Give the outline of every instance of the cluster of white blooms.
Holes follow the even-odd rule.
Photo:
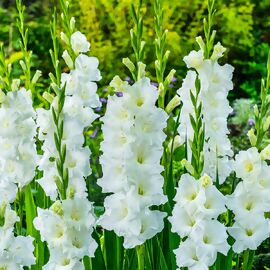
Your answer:
[[[233,66],[226,64],[222,66],[218,63],[218,59],[223,56],[225,49],[218,43],[214,46],[214,50],[211,59],[204,59],[203,45],[199,51],[191,51],[189,55],[183,58],[188,68],[193,68],[188,71],[186,78],[184,79],[182,87],[177,91],[183,103],[180,119],[179,133],[181,137],[182,141],[193,139],[193,129],[190,120],[190,114],[194,116],[194,109],[190,95],[190,91],[196,97],[196,88],[195,83],[198,78],[200,82],[200,90],[198,98],[199,102],[202,102],[202,109],[203,121],[205,125],[205,133],[204,156],[205,161],[204,172],[208,174],[214,179],[218,177],[219,183],[223,183],[231,171],[229,159],[233,154],[230,142],[228,138],[227,117],[232,110],[227,99],[228,92],[233,88],[232,78]],[[191,155],[190,150],[187,152]]]
[[[32,105],[31,94],[24,89],[9,92],[1,97],[0,116],[0,147],[1,151],[0,156],[0,243],[0,269],[21,269],[25,266],[29,267],[35,263],[33,238],[29,236],[19,236],[15,237],[13,232],[15,223],[19,221],[15,211],[12,210],[10,204],[14,202],[17,194],[18,188],[22,188],[31,182],[35,175],[35,171],[38,161],[34,139],[36,131],[36,126],[35,121],[36,115]]]
[[[205,174],[198,180],[188,174],[184,174],[181,178],[177,189],[177,193],[174,199],[176,203],[174,207],[172,215],[169,219],[172,225],[172,231],[177,233],[182,238],[186,238],[175,251],[178,267],[187,267],[192,270],[198,269],[203,270],[208,270],[209,266],[213,265],[216,260],[218,251],[219,252],[226,255],[230,247],[227,242],[227,236],[226,227],[217,220],[219,215],[226,211],[225,205],[226,199],[213,184],[211,178]]]
[[[84,268],[83,264],[81,261],[84,256],[93,257],[97,246],[96,242],[94,242],[91,235],[95,221],[95,217],[92,211],[92,203],[87,200],[89,199],[77,198],[72,199],[66,199],[61,202],[57,201],[48,209],[42,209],[38,208],[38,216],[34,220],[34,225],[40,232],[42,241],[46,241],[50,252],[50,258],[48,263],[42,268],[45,270],[66,269],[75,270],[79,269],[83,270]]]
[[[131,86],[116,76],[110,85],[123,94],[120,96],[110,96],[108,100],[107,109],[106,113],[102,120],[104,124],[102,128],[104,137],[101,147],[103,154],[100,159],[103,169],[103,176],[98,182],[104,192],[114,193],[107,197],[104,202],[105,210],[104,215],[100,218],[99,223],[106,229],[115,231],[117,235],[124,237],[124,248],[132,248],[145,242],[163,229],[163,218],[167,215],[157,210],[150,210],[150,206],[162,204],[166,202],[166,198],[163,193],[163,177],[160,175],[164,168],[160,165],[160,161],[163,151],[162,143],[166,139],[163,130],[166,126],[167,114],[161,109],[155,106],[158,96],[158,92],[156,88],[152,86],[149,79],[144,77]]]
[[[35,228],[41,232],[41,240],[47,242],[50,253],[50,257],[49,262],[42,268],[47,270],[64,269],[76,270],[84,268],[82,260],[85,255],[93,258],[97,245],[91,235],[96,222],[93,212],[92,204],[87,198],[87,189],[85,181],[85,177],[91,174],[90,159],[90,149],[84,146],[84,129],[89,126],[99,116],[94,113],[93,109],[101,105],[97,93],[97,85],[94,81],[99,81],[101,77],[98,67],[98,59],[80,53],[89,51],[90,45],[83,34],[79,32],[74,32],[71,37],[71,46],[77,56],[73,65],[71,58],[65,50],[63,57],[69,66],[75,66],[69,73],[62,73],[61,78],[61,91],[65,90],[65,95],[63,108],[60,115],[60,120],[63,121],[63,135],[61,140],[61,144],[66,146],[64,168],[68,170],[68,186],[66,192],[67,199],[61,197],[57,183],[59,176],[55,160],[59,157],[54,136],[57,132],[52,110],[53,107],[57,112],[58,100],[58,96],[54,97],[51,106],[50,110],[40,109],[37,110],[38,117],[37,122],[39,129],[39,138],[44,141],[42,147],[44,154],[40,160],[39,167],[43,172],[43,177],[38,181],[48,196],[55,201],[59,195],[61,200],[54,203],[50,209],[42,209],[38,208],[38,215],[34,222]]]
[[[75,68],[69,73],[63,73],[61,76],[61,81],[63,88],[65,84],[65,99],[62,114],[62,119],[64,123],[62,145],[66,144],[66,157],[64,167],[68,169],[69,175],[69,183],[68,192],[75,193],[75,197],[86,198],[86,187],[84,178],[91,174],[91,170],[89,162],[90,154],[90,149],[87,147],[83,147],[84,141],[83,131],[87,127],[99,116],[94,113],[93,109],[101,105],[97,93],[97,84],[94,82],[101,80],[100,72],[98,68],[99,63],[97,58],[88,56],[84,54],[79,54],[75,61]],[[39,127],[39,138],[44,141],[42,148],[44,153],[39,163],[39,167],[43,172],[43,177],[38,181],[49,197],[53,200],[57,199],[58,193],[56,182],[58,174],[55,164],[55,160],[58,155],[54,138],[54,134],[56,130],[53,118],[52,107],[57,108],[58,102],[58,97],[55,97],[51,105],[51,110],[37,109],[37,123]],[[80,33],[85,39],[80,38],[81,44],[77,41],[78,31],[71,36],[71,47],[82,48],[84,52],[87,46],[83,43],[88,43],[84,35]]]
[[[232,210],[235,215],[235,224],[227,230],[235,240],[233,247],[233,249],[237,254],[247,249],[254,250],[266,239],[270,236],[270,232],[269,219],[265,219],[265,213],[270,211],[270,199],[269,195],[270,189],[270,167],[265,160],[269,160],[270,156],[270,148],[268,145],[260,154],[257,149],[258,148],[253,147],[245,151],[241,151],[236,155],[233,167],[237,177],[243,179],[237,186],[233,194],[228,196],[229,198],[227,204],[228,208]]]
[[[1,148],[0,157],[0,183],[1,199],[5,198],[5,202],[13,202],[15,199],[17,191],[17,187],[21,188],[27,185],[35,176],[35,171],[38,161],[38,157],[36,151],[35,142],[34,138],[36,133],[36,128],[35,119],[36,115],[32,105],[32,100],[25,89],[9,92],[4,96],[0,108],[0,150]]]
[[[35,240],[30,236],[25,237],[23,236],[19,236],[15,237],[13,232],[15,223],[20,220],[19,219],[15,211],[12,210],[9,203],[4,202],[1,197],[0,202],[0,269],[23,270],[25,266],[29,267],[35,263],[35,258],[33,254],[34,250],[33,240]]]

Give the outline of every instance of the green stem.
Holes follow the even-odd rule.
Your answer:
[[[246,250],[243,255],[243,265],[242,270],[247,270],[248,269],[249,255],[249,250]]]
[[[138,262],[138,270],[144,270],[144,262],[145,264],[144,259],[145,248],[144,244],[141,245],[136,247],[137,258]]]
[[[120,237],[116,237],[116,269],[121,269],[121,251],[122,247],[120,239]]]
[[[91,258],[88,257],[84,257],[83,262],[84,262],[85,270],[92,270],[93,269],[92,266],[92,262]]]

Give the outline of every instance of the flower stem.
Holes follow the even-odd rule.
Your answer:
[[[136,247],[137,258],[138,262],[138,268],[136,269],[140,270],[144,270],[144,258],[145,248],[144,244],[141,245]]]

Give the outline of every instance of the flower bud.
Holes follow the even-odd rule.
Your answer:
[[[181,163],[191,175],[194,175],[195,173],[195,171],[191,163],[185,159],[184,158],[181,162]]]
[[[42,74],[43,73],[39,70],[37,70],[34,75],[32,79],[32,83],[35,84],[41,76]]]
[[[21,66],[24,72],[25,70],[26,72],[26,68],[27,69],[24,61],[22,60],[20,60],[19,63]]]
[[[206,188],[212,185],[213,182],[210,176],[205,173],[199,180],[201,184],[204,188]]]
[[[262,160],[270,160],[270,144],[268,145],[261,151],[260,155]]]
[[[174,140],[171,140],[168,145],[169,151],[173,150],[172,151],[172,153],[183,144],[181,141],[181,139],[179,135],[176,135],[174,138]],[[173,142],[173,146],[172,144]]]
[[[63,212],[62,205],[60,201],[58,199],[51,207],[52,211],[56,214],[60,216],[63,216],[64,213]]]
[[[250,129],[247,134],[247,135],[252,146],[255,146],[257,141],[257,137],[254,132],[254,129]]]
[[[54,73],[53,75],[50,71],[49,76],[50,78],[53,83],[56,83],[56,79],[54,75]]]
[[[270,123],[270,116],[268,116],[265,120],[263,124],[263,130],[266,131],[269,129]]]
[[[144,63],[140,62],[138,62],[138,79],[145,77],[145,71],[146,65]]]
[[[164,57],[166,61],[168,60],[170,53],[170,51],[168,49],[165,53]]]
[[[12,80],[11,89],[13,91],[17,91],[19,89],[20,83],[20,79],[14,79]]]
[[[165,111],[169,114],[178,106],[180,105],[181,101],[180,97],[177,95],[175,95],[171,100],[166,107]]]
[[[159,92],[159,96],[164,97],[165,95],[165,89],[163,83],[159,83],[158,90]]]
[[[53,102],[54,96],[47,92],[44,92],[42,96],[43,98],[51,104]]]
[[[129,58],[127,57],[128,58],[123,58],[122,61],[123,64],[128,68],[131,73],[133,73],[134,69],[135,71],[135,66]]]
[[[74,32],[75,28],[75,25],[76,21],[74,17],[73,16],[70,20],[70,28],[71,32]]]
[[[201,36],[197,36],[199,37],[196,37],[196,41],[202,51],[204,51],[205,47],[205,44]]]
[[[142,51],[145,45],[145,41],[141,41],[140,48],[141,52]]]
[[[257,118],[259,116],[259,112],[257,104],[255,104],[253,108],[254,112],[254,114]]]
[[[8,72],[11,73],[12,71],[12,64],[10,62],[8,65]]]
[[[167,76],[165,80],[166,84],[166,85],[170,84],[173,78],[176,71],[177,70],[172,69]]]
[[[58,95],[60,91],[60,89],[56,83],[51,83],[51,86],[55,93]]]
[[[220,42],[218,42],[214,47],[214,49],[212,55],[210,59],[213,61],[215,61],[222,57],[224,53],[226,50],[226,48],[222,46]]]
[[[64,43],[68,45],[69,44],[69,40],[65,33],[63,32],[61,32],[60,35],[61,39]]]
[[[117,92],[124,92],[126,91],[125,88],[128,84],[128,82],[121,80],[122,79],[118,76],[115,76],[110,83],[110,86],[114,88]]]
[[[68,195],[68,198],[73,199],[75,195],[75,188],[74,187],[70,187]]]
[[[69,68],[69,69],[73,69],[74,67],[74,65],[72,59],[67,51],[68,50],[65,50],[62,55],[63,58],[65,62]]]

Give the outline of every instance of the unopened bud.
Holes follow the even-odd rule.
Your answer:
[[[145,45],[145,41],[141,41],[140,48],[141,52],[142,51]]]
[[[51,104],[53,102],[54,96],[47,92],[44,92],[42,96],[43,96],[43,98]]]
[[[24,72],[25,70],[26,72],[26,68],[27,69],[24,61],[22,60],[20,60],[19,63],[21,66]]]
[[[164,57],[166,61],[168,60],[170,53],[170,51],[168,49],[165,53]]]
[[[172,153],[183,144],[179,135],[176,135],[173,140],[170,141],[168,145],[169,151],[173,152]]]
[[[218,42],[214,47],[214,49],[212,55],[210,59],[213,61],[215,61],[222,57],[224,53],[226,50],[226,48],[222,46],[220,42]]]
[[[160,70],[160,62],[161,61],[157,60],[156,59],[155,64],[156,69]]]
[[[195,171],[191,163],[185,159],[184,158],[181,162],[181,163],[191,175],[194,175],[195,173]]]
[[[76,21],[74,17],[73,16],[70,20],[70,26],[71,32],[74,32],[75,28],[75,25]]]
[[[253,108],[254,112],[254,114],[257,118],[259,116],[259,112],[257,104],[255,104]]]
[[[270,144],[268,145],[261,151],[260,155],[262,160],[270,160]]]
[[[254,132],[254,129],[250,129],[247,134],[247,135],[252,146],[255,146],[257,141],[257,137]]]
[[[144,63],[140,62],[137,63],[138,67],[138,80],[144,77],[145,77],[145,71],[146,65]]]
[[[204,174],[199,180],[201,184],[204,188],[206,188],[212,185],[213,182],[210,176],[206,174]]]
[[[12,64],[10,62],[8,65],[8,72],[11,73],[12,71]]]
[[[75,188],[74,187],[70,187],[68,194],[68,198],[73,199],[75,195]]]
[[[268,116],[265,120],[263,124],[263,130],[266,131],[269,129],[270,123],[270,116]]]
[[[159,83],[158,90],[159,92],[159,96],[164,97],[165,95],[165,89],[163,83]]]
[[[54,91],[56,94],[57,96],[60,92],[60,89],[58,85],[55,83],[51,83],[51,86]]]
[[[135,69],[135,66],[129,58],[127,57],[128,58],[123,58],[122,61],[123,64],[129,69],[132,74]]]
[[[166,85],[170,84],[175,74],[176,70],[172,69],[167,76],[165,80],[166,84]]]
[[[165,111],[169,114],[178,106],[180,105],[181,101],[180,97],[177,95],[175,95],[171,100],[166,107]]]
[[[11,89],[13,91],[17,91],[19,89],[20,83],[20,79],[14,79],[12,80]]]
[[[64,214],[61,202],[58,200],[51,206],[52,211],[56,214],[60,216],[64,216],[62,215]]]
[[[32,79],[32,83],[34,84],[38,81],[42,74],[43,73],[39,70],[37,70],[34,75]]]
[[[74,67],[74,65],[72,59],[67,51],[68,50],[65,50],[62,55],[63,58],[65,62],[69,68],[70,69],[72,70]]]
[[[199,37],[196,37],[196,41],[202,51],[204,51],[205,47],[205,44],[201,36],[197,36]]]
[[[118,76],[115,76],[110,83],[110,86],[114,88],[117,92],[126,92],[126,87],[128,84],[128,82],[126,81],[120,80],[122,79]]]
[[[60,35],[61,39],[64,43],[68,45],[69,43],[69,42],[68,38],[64,32],[61,32]]]

